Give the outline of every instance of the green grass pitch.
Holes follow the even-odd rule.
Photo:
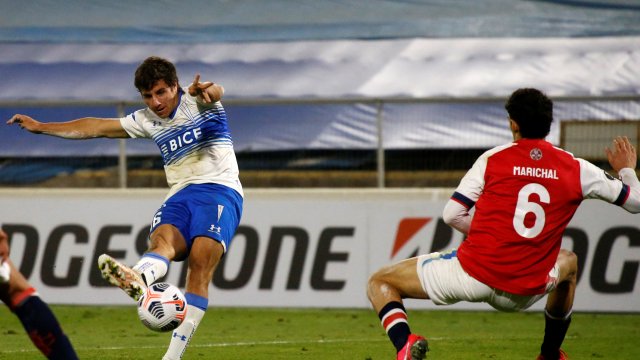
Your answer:
[[[361,309],[275,309],[253,308],[211,308],[208,311],[183,359],[359,359],[364,360],[395,359],[395,354],[373,311]],[[540,312],[512,313],[437,310],[425,311],[409,310],[410,323],[412,330],[429,338],[430,351],[428,359],[535,359],[543,333],[544,320]],[[81,359],[161,359],[171,336],[167,333],[155,333],[143,327],[137,318],[135,306],[104,307],[94,306],[51,306],[72,341]],[[640,359],[640,314],[604,314],[575,313],[564,347],[572,359]],[[33,347],[16,317],[5,306],[0,306],[0,359],[45,359]]]

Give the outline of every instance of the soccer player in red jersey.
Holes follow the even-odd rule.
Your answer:
[[[468,236],[458,248],[446,253],[433,253],[419,256],[382,268],[371,276],[367,290],[368,296],[386,331],[398,352],[398,359],[424,359],[428,350],[426,338],[410,332],[406,312],[402,303],[403,298],[431,299],[436,305],[447,305],[462,301],[484,302],[501,311],[518,311],[526,309],[548,294],[545,310],[545,332],[538,360],[569,359],[560,348],[570,324],[578,268],[576,254],[561,248],[562,234],[583,199],[598,199],[620,206],[630,213],[640,213],[640,183],[635,171],[637,156],[636,150],[626,137],[616,137],[611,148],[605,150],[610,164],[620,178],[614,178],[588,161],[578,158],[546,141],[553,118],[553,103],[547,96],[537,89],[523,88],[515,91],[505,104],[514,141],[487,151],[479,157],[461,181],[443,211],[444,222]]]
[[[0,298],[19,319],[33,344],[50,360],[77,360],[78,358],[73,347],[54,314],[23,275],[14,265],[9,257],[10,250],[7,234],[0,228]]]

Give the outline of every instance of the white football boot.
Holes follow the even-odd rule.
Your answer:
[[[98,265],[103,278],[109,283],[120,288],[130,297],[136,301],[138,301],[146,289],[145,283],[139,273],[132,269],[122,264],[107,254],[101,254],[98,259]]]

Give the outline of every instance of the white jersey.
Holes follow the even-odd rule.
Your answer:
[[[192,184],[215,183],[230,187],[243,196],[242,188],[239,178],[239,171],[231,137],[228,127],[226,113],[221,103],[203,104],[197,102],[195,97],[191,96],[186,89],[179,89],[179,104],[172,114],[167,118],[161,118],[148,108],[138,110],[120,119],[123,128],[133,138],[150,138],[154,140],[160,149],[163,160],[167,180],[170,190],[167,198],[171,196],[186,186]]]

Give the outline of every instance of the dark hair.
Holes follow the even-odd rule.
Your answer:
[[[151,89],[158,81],[163,80],[169,86],[173,86],[179,83],[175,66],[168,60],[155,56],[151,56],[144,60],[138,67],[135,72],[134,81],[134,85],[140,92]]]
[[[505,106],[510,118],[518,124],[522,138],[543,139],[549,134],[551,125],[553,121],[553,103],[544,93],[539,90],[532,88],[522,88],[513,92],[507,101]]]

